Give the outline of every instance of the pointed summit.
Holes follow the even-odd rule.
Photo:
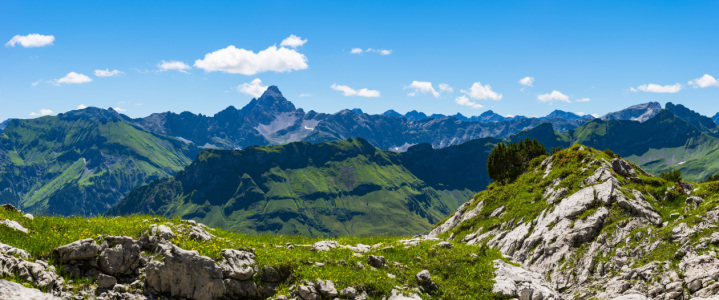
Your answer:
[[[273,98],[279,99],[280,98],[284,98],[278,87],[274,85],[270,86],[269,86],[265,92],[261,95],[260,99],[268,97]]]
[[[268,87],[266,91],[258,98],[253,100],[240,110],[240,114],[244,115],[253,124],[268,124],[278,116],[279,114],[292,112],[296,111],[295,106],[283,96],[278,87],[273,85]]]

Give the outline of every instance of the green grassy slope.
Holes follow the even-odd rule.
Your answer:
[[[283,234],[322,235],[415,234],[425,232],[490,182],[486,174],[486,157],[498,140],[484,139],[435,151],[428,144],[411,147],[405,154],[378,150],[362,138],[343,141],[314,144],[298,142],[280,146],[265,147],[253,146],[241,151],[204,150],[193,163],[175,177],[157,181],[134,191],[107,213],[120,215],[135,213],[146,213],[195,219],[209,225],[245,233],[272,232]]]
[[[131,190],[154,179],[171,176],[188,164],[198,151],[195,147],[173,139],[157,136],[138,129],[124,122],[114,112],[91,108],[59,115],[27,120],[12,120],[0,135],[0,202],[11,203],[31,212],[69,215],[76,214],[102,214]]]
[[[220,229],[209,229],[210,233],[217,237],[207,242],[191,240],[187,235],[179,234],[171,242],[184,249],[198,251],[200,255],[219,259],[221,249],[239,249],[254,253],[259,270],[267,266],[290,273],[288,280],[278,283],[277,294],[289,294],[289,287],[304,280],[314,281],[318,278],[333,281],[338,290],[350,286],[368,292],[370,299],[381,299],[397,286],[417,287],[418,283],[414,277],[420,270],[429,270],[439,289],[429,294],[435,299],[503,299],[491,292],[493,284],[493,271],[492,261],[501,257],[498,251],[455,243],[452,249],[436,248],[437,241],[428,241],[414,247],[406,247],[398,241],[410,237],[340,237],[334,240],[343,245],[379,245],[366,254],[358,256],[351,250],[340,248],[325,252],[297,245],[310,245],[323,239],[301,236],[273,235],[246,235]],[[0,208],[0,220],[14,220],[30,230],[29,235],[0,225],[0,240],[7,244],[28,251],[33,259],[43,259],[61,271],[63,266],[56,262],[53,250],[60,246],[82,239],[92,238],[99,241],[99,235],[116,235],[129,236],[137,239],[148,232],[152,224],[163,224],[173,228],[185,224],[179,218],[169,219],[140,215],[125,217],[59,217],[37,216],[32,220],[23,217],[22,213],[10,211]],[[383,269],[357,268],[358,263],[366,264],[367,255],[380,255],[393,262],[397,262],[402,265],[391,264]],[[74,278],[64,274],[66,282],[74,281],[74,286],[67,286],[68,290],[77,293],[94,282],[94,278]],[[28,284],[19,277],[2,278]],[[292,250],[278,245],[288,244],[296,245]],[[316,267],[313,262],[322,262],[324,267]],[[388,272],[396,277],[389,277]]]

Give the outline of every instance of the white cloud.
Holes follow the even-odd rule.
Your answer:
[[[393,50],[389,49],[379,49],[369,48],[365,50],[364,50],[360,48],[354,48],[349,52],[352,54],[372,53],[377,53],[383,56],[389,55],[393,53]]]
[[[48,109],[40,109],[40,112],[32,112],[31,111],[30,116],[45,116],[50,115],[54,113],[52,110]]]
[[[288,47],[295,48],[305,45],[304,44],[309,40],[305,39],[304,40],[300,37],[296,36],[292,34],[281,42],[280,46],[284,47]]]
[[[33,34],[29,34],[24,36],[20,35],[16,35],[9,41],[4,45],[11,47],[15,47],[18,43],[23,47],[27,48],[32,47],[42,47],[52,45],[56,38],[52,35],[43,35],[35,33]]]
[[[250,83],[244,83],[240,85],[237,87],[238,91],[242,93],[247,94],[256,98],[259,97],[267,90],[268,86],[262,86],[262,81],[258,78],[253,79]]]
[[[433,87],[431,82],[415,81],[413,81],[410,85],[405,87],[405,89],[410,89],[414,90],[406,95],[411,96],[415,96],[419,93],[426,94],[430,94],[437,99],[440,95]]]
[[[186,74],[190,74],[185,70],[191,69],[191,67],[183,62],[179,61],[167,61],[163,60],[157,65],[161,72],[173,70],[181,72]]]
[[[439,88],[440,92],[444,92],[453,93],[454,90],[453,89],[449,84],[444,83],[440,83],[439,86]]]
[[[99,69],[94,71],[94,75],[97,77],[111,77],[121,75],[125,73],[116,69],[111,71],[109,69],[101,70],[100,71]]]
[[[302,93],[298,96],[301,97],[311,97],[311,94],[306,93]]]
[[[695,88],[717,87],[719,87],[719,81],[718,81],[712,76],[708,74],[704,74],[701,78],[697,78],[687,83]]]
[[[351,88],[351,87],[344,85],[332,84],[331,87],[334,90],[342,92],[344,96],[349,96],[372,97],[380,97],[380,92],[376,90],[370,90],[366,88],[364,88],[357,90]]]
[[[554,101],[560,101],[564,102],[569,103],[570,101],[568,96],[558,91],[554,90],[551,93],[543,94],[537,96],[537,99],[542,102],[549,103],[551,104]]]
[[[526,87],[533,87],[533,84],[535,80],[534,77],[527,76],[519,80],[519,84],[520,84]]]
[[[74,72],[70,72],[65,76],[61,78],[54,81],[54,84],[58,85],[61,84],[80,84],[90,82],[93,80],[91,78],[83,74],[81,74]]]
[[[195,66],[208,72],[219,71],[227,73],[250,75],[254,75],[258,73],[270,71],[277,72],[289,72],[308,68],[307,57],[293,49],[281,47],[272,46],[257,53],[249,50],[239,49],[232,45],[225,48],[206,54],[204,58],[195,61]]]
[[[649,84],[644,84],[637,87],[638,88],[631,87],[629,91],[636,92],[641,91],[645,92],[660,93],[675,93],[679,92],[682,88],[681,84],[677,83],[673,85],[660,85],[651,83]]]
[[[589,102],[592,100],[589,98],[585,98],[587,97],[584,98],[576,99],[575,102]]]
[[[483,107],[482,105],[472,101],[466,96],[460,96],[455,98],[455,102],[460,105],[465,106],[467,106],[474,109],[482,108]]]
[[[33,86],[37,86],[40,82],[41,84],[42,80],[37,80],[39,81],[36,81],[31,84]]]
[[[488,99],[495,100],[501,100],[503,96],[497,93],[492,90],[489,84],[483,86],[480,82],[475,82],[471,87],[469,91],[463,90],[460,92],[464,93],[471,98],[477,100],[484,100]]]
[[[599,115],[595,113],[591,114],[594,118],[599,118]]]
[[[128,110],[118,107],[113,107],[111,108],[117,112],[125,112]]]
[[[77,106],[78,111],[79,110],[85,109],[89,106],[83,105],[85,104],[81,104]]]

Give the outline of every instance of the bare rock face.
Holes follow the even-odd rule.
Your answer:
[[[129,237],[121,236],[105,236],[98,259],[101,271],[107,274],[115,276],[120,275],[130,275],[135,273],[141,267],[146,263],[142,256],[142,247],[139,242]]]
[[[225,283],[223,281],[223,272],[210,257],[200,256],[197,251],[187,251],[173,245],[169,245],[160,255],[164,256],[164,261],[151,261],[146,268],[146,275],[147,287],[150,292],[178,297],[205,300],[215,299],[223,297],[226,291]]]
[[[11,255],[16,255],[22,257],[23,259],[27,259],[31,256],[30,255],[27,251],[8,245],[1,243],[0,244],[0,253]]]
[[[52,291],[60,288],[65,281],[55,273],[54,267],[48,265],[46,262],[39,260],[33,263],[28,261],[4,254],[0,254],[0,276],[16,276],[29,282],[33,283],[34,286]]]
[[[11,220],[1,220],[0,223],[0,225],[3,225],[21,232],[28,233],[28,229],[22,226],[22,225],[15,221]]]
[[[230,249],[223,249],[221,253],[225,260],[218,265],[222,271],[225,278],[230,278],[240,280],[248,280],[252,278],[255,273],[254,267],[255,263],[255,258],[254,254],[247,252]]]
[[[17,283],[4,280],[0,280],[0,299],[11,300],[60,300],[61,298],[55,296],[49,293],[44,293],[38,289],[28,288],[21,285]]]
[[[612,167],[615,172],[625,177],[628,177],[632,178],[637,177],[637,175],[634,169],[630,163],[622,159],[616,158],[615,158],[611,160]]]
[[[60,247],[55,250],[59,262],[66,263],[74,261],[83,261],[92,260],[96,258],[99,251],[100,251],[100,247],[95,240],[91,239],[84,239]]]
[[[495,260],[493,264],[495,269],[495,283],[491,292],[493,292],[506,297],[523,299],[561,299],[558,293],[553,289],[549,283],[544,280],[542,275],[537,273],[526,270],[520,267],[516,267],[508,264],[501,260]]]

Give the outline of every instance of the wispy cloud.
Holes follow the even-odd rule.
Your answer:
[[[66,84],[78,84],[87,83],[92,81],[92,79],[86,75],[74,72],[70,72],[65,76],[55,80],[51,82],[55,84],[55,85]]]
[[[406,95],[411,96],[415,96],[419,94],[429,94],[436,98],[440,97],[440,92],[435,90],[431,82],[418,81],[414,81],[409,85],[404,88],[413,90]],[[443,84],[439,84],[440,91],[445,92],[451,92],[453,89],[447,84],[441,83]]]
[[[173,71],[178,71],[187,74],[189,74],[189,72],[185,71],[191,69],[191,67],[185,63],[180,61],[168,61],[162,60],[158,65],[158,67],[161,72],[175,70]]]
[[[585,98],[587,97],[584,98],[576,99],[575,102],[589,102],[592,100],[589,98]]]
[[[23,47],[27,48],[36,47],[42,47],[52,45],[56,38],[52,35],[43,35],[35,33],[34,34],[22,35],[16,35],[9,41],[5,45],[8,47],[14,47],[18,44]]]
[[[460,96],[455,98],[455,103],[456,103],[463,106],[467,106],[474,109],[482,108],[483,107],[481,104],[474,102],[471,100],[466,96]]]
[[[520,85],[524,86],[525,87],[533,87],[533,83],[534,83],[535,79],[534,77],[526,76],[518,81]]]
[[[251,96],[256,98],[259,97],[267,90],[268,86],[263,86],[262,83],[261,79],[257,78],[256,78],[249,83],[244,83],[238,86],[237,88],[239,92],[250,95]]]
[[[33,116],[45,116],[54,114],[54,112],[52,110],[48,109],[40,109],[40,111],[38,112],[32,112],[28,115]]]
[[[112,77],[124,74],[124,72],[117,70],[116,69],[111,71],[108,69],[102,70],[98,69],[94,71],[94,75],[97,77]]]
[[[357,90],[345,85],[332,84],[331,87],[334,90],[342,92],[344,96],[351,96],[368,97],[372,98],[376,97],[380,97],[380,92],[376,90],[371,90],[364,88]]]
[[[541,102],[552,104],[555,101],[559,101],[563,102],[570,103],[570,100],[568,96],[554,89],[551,93],[541,94],[537,96],[537,99]]]
[[[389,49],[379,49],[369,48],[365,50],[364,50],[360,48],[354,48],[350,50],[351,55],[352,54],[375,53],[379,54],[383,56],[389,55],[393,53],[393,50]]]
[[[294,35],[290,35],[290,36],[286,38],[281,42],[280,46],[285,47],[297,48],[305,44],[308,40],[306,39],[303,40],[302,38]]]
[[[677,83],[673,85],[660,85],[651,83],[647,84],[643,84],[635,88],[631,86],[630,91],[634,92],[643,91],[641,92],[664,93],[675,93],[679,92],[682,88],[681,84]]]
[[[87,109],[85,108],[89,107],[83,104],[81,104],[77,106],[77,109],[81,110],[82,109]]]

